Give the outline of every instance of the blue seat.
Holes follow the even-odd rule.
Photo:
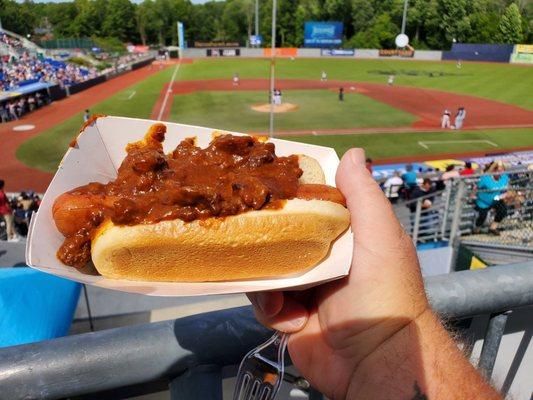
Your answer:
[[[46,340],[66,335],[70,327],[77,305],[80,293],[81,285],[75,282],[63,279],[28,268],[0,268],[0,347],[4,347]]]

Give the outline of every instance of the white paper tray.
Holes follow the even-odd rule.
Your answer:
[[[187,296],[221,294],[308,287],[344,276],[348,274],[351,262],[353,241],[351,230],[346,231],[333,245],[329,256],[314,268],[298,276],[274,279],[199,283],[179,283],[114,280],[82,273],[74,268],[63,265],[56,257],[56,252],[64,239],[55,226],[52,216],[52,205],[57,196],[76,187],[95,181],[105,183],[116,177],[117,170],[126,154],[125,148],[128,143],[141,140],[150,126],[156,121],[117,117],[103,117],[98,119],[79,134],[76,148],[69,148],[44,196],[39,210],[32,220],[29,232],[26,253],[26,261],[28,265],[44,272],[83,283],[121,291],[158,296]],[[276,154],[282,156],[294,154],[306,154],[318,160],[324,170],[327,184],[335,185],[335,174],[339,161],[334,149],[276,139],[272,139],[276,146]],[[171,151],[186,137],[197,136],[199,147],[206,147],[212,138],[215,129],[172,123],[165,123],[167,131],[164,147],[165,152]]]

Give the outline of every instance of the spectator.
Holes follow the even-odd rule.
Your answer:
[[[0,180],[0,215],[4,218],[6,226],[7,240],[10,241],[18,241],[18,237],[17,239],[14,228],[14,219],[13,212],[9,203],[9,201],[4,191],[5,184],[4,180]]]
[[[475,173],[475,171],[472,167],[472,163],[468,161],[464,163],[466,164],[465,165],[464,169],[461,170],[459,174],[462,176],[467,176],[471,175]]]
[[[371,175],[373,172],[373,160],[370,158],[366,158],[365,162],[366,168],[370,173]]]
[[[90,118],[90,114],[89,109],[87,109],[84,111],[83,120],[85,122],[87,122]]]
[[[460,176],[459,171],[456,170],[454,164],[449,164],[446,168],[445,172],[443,173],[441,178],[443,182],[447,183],[450,180],[456,178]]]
[[[386,196],[392,203],[396,203],[399,197],[399,192],[403,185],[403,181],[400,175],[400,171],[394,171],[393,176],[388,178],[383,185],[384,192]]]
[[[409,191],[413,189],[418,186],[417,180],[417,176],[416,172],[413,171],[413,165],[411,164],[407,164],[405,168],[406,172],[403,173],[401,177],[404,183],[404,184]]]
[[[508,175],[504,173],[504,168],[502,162],[491,162],[484,171],[494,175],[484,175],[480,177],[477,187],[477,191],[475,203],[475,208],[478,214],[475,224],[474,233],[480,233],[482,227],[491,209],[495,210],[495,217],[489,228],[489,233],[496,235],[501,234],[498,228],[500,223],[507,216],[507,207],[504,201],[505,193],[509,180]]]
[[[17,120],[19,119],[17,114],[16,109],[15,102],[11,101],[8,105],[9,114],[11,119]]]
[[[424,179],[421,185],[414,188],[411,193],[410,198],[412,200],[420,198],[425,196],[433,192],[433,188],[432,181],[428,178],[424,178]],[[431,208],[433,202],[431,198],[425,198],[421,204],[422,210],[425,210]],[[416,202],[412,202],[409,206],[411,213],[416,213]]]
[[[2,104],[0,104],[0,119],[2,123],[6,123],[9,119],[8,112],[6,108],[7,107]]]

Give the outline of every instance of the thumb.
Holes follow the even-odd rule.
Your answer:
[[[337,187],[344,194],[351,217],[351,224],[356,242],[364,243],[367,247],[379,249],[383,243],[394,243],[404,231],[394,213],[391,205],[379,186],[365,166],[365,154],[363,149],[354,148],[345,153],[338,168],[336,178]]]

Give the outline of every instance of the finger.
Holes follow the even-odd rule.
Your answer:
[[[350,212],[352,229],[356,240],[371,245],[397,239],[403,231],[397,219],[389,202],[365,166],[365,152],[361,149],[351,149],[344,155],[338,168],[336,178],[337,186],[346,198],[348,208]]]
[[[248,298],[256,310],[256,314],[262,314],[266,318],[274,316],[280,312],[283,306],[283,292],[277,291],[272,291],[270,292],[261,292],[247,293]]]
[[[257,308],[254,308],[256,316],[259,322],[266,326],[279,331],[289,333],[296,332],[302,329],[307,322],[309,315],[308,311],[305,306],[289,296],[284,296],[283,301],[283,306],[279,312],[272,316],[267,316],[263,313],[257,312]]]

